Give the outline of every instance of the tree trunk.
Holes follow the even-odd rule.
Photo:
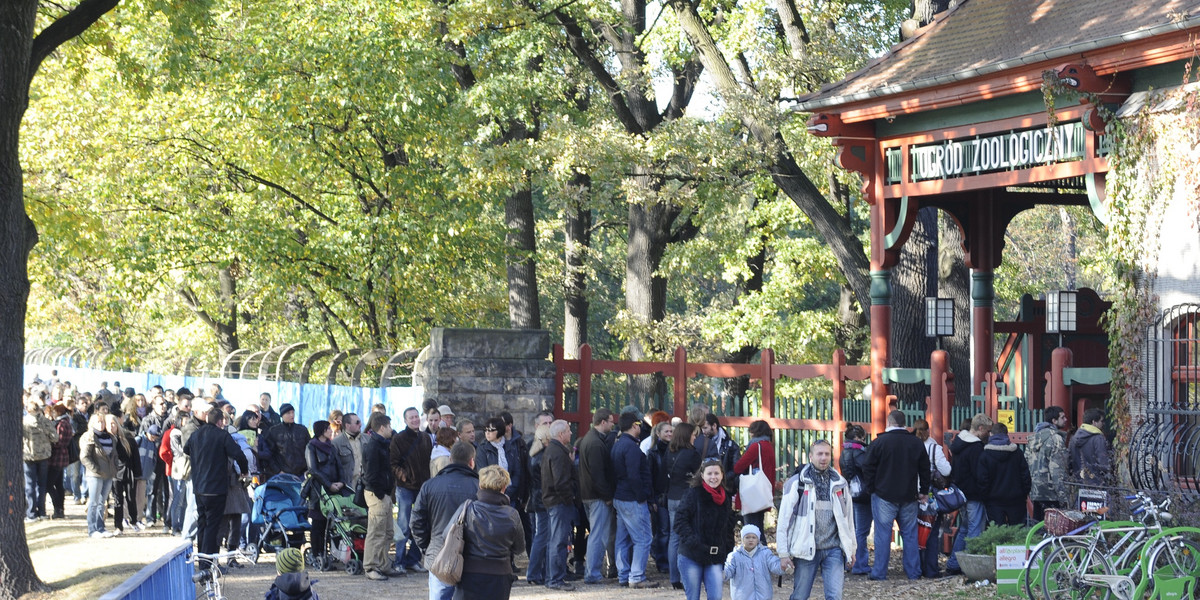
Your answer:
[[[658,203],[649,205],[633,202],[628,207],[628,235],[626,265],[626,309],[639,325],[647,329],[634,332],[628,344],[629,359],[633,361],[650,360],[662,350],[654,346],[648,330],[665,317],[667,280],[658,272],[669,241],[669,229],[677,213]],[[660,398],[666,393],[665,378],[661,375],[629,377],[627,386],[630,398],[645,399],[649,408],[651,399]]]
[[[23,201],[23,179],[19,153],[20,124],[28,104],[32,31],[38,2],[0,2],[0,86],[0,316],[0,406],[3,416],[0,420],[0,480],[7,509],[0,511],[0,600],[14,600],[26,593],[44,591],[48,589],[39,579],[30,559],[23,519],[26,509],[22,454],[21,400],[22,396],[25,322],[30,287],[27,264],[29,253],[36,241],[36,230],[26,214]]]
[[[740,303],[742,298],[749,294],[761,292],[763,288],[765,264],[768,248],[764,239],[764,244],[757,254],[748,258],[746,262],[752,276],[745,283],[739,286],[736,302]],[[726,362],[743,364],[748,363],[760,352],[761,348],[755,345],[745,345],[726,357]],[[730,400],[739,399],[745,395],[749,388],[750,380],[749,376],[743,376],[730,379],[727,383]],[[729,407],[723,407],[722,414],[730,415]]]
[[[586,207],[591,185],[590,176],[578,173],[572,180],[570,197],[567,202],[564,224],[564,259],[565,269],[564,314],[564,355],[568,358],[578,358],[578,350],[588,339],[588,317],[589,305],[586,293],[587,281],[585,262],[586,254],[591,242],[592,212]]]
[[[1064,277],[1066,290],[1075,290],[1077,286],[1077,270],[1078,258],[1076,221],[1066,207],[1059,207],[1059,213],[1062,224],[1063,239],[1065,243],[1064,262]]]
[[[507,232],[506,236],[507,256],[507,268],[510,326],[515,329],[540,329],[541,323],[536,268],[536,244],[534,211],[531,187],[527,176],[524,186],[508,197],[505,205]]]
[[[926,207],[919,210],[912,232],[902,249],[899,262],[892,272],[892,313],[908,317],[892,319],[891,335],[892,343],[891,366],[909,368],[929,368],[931,354],[935,347],[935,340],[926,336],[925,297],[937,296],[937,281],[938,233],[937,208]],[[928,387],[921,384],[891,386],[890,390],[901,402],[909,405],[922,403],[929,393]]]
[[[955,376],[956,404],[968,404],[972,392],[970,362],[971,342],[970,317],[972,302],[970,295],[969,274],[965,261],[963,234],[956,222],[945,213],[941,213],[939,221],[939,249],[938,288],[940,297],[953,299],[955,307],[955,336],[943,339],[943,347],[948,352],[950,369]],[[951,427],[957,427],[959,423],[951,423]]]

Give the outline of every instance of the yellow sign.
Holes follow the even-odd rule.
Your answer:
[[[997,410],[997,422],[1005,424],[1009,431],[1011,432],[1015,431],[1015,410]]]

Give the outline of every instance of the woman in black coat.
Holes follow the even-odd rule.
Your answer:
[[[701,466],[699,474],[683,497],[673,520],[673,530],[680,539],[678,565],[687,600],[699,600],[701,584],[705,588],[708,600],[721,600],[723,591],[723,568],[725,559],[733,549],[733,534],[734,518],[731,507],[731,496],[723,486],[725,474],[719,460],[707,460]]]
[[[467,503],[463,529],[463,573],[457,588],[463,593],[463,600],[509,600],[513,578],[512,562],[516,555],[525,551],[525,537],[520,517],[503,491],[509,488],[511,480],[507,471],[496,464],[480,470],[477,500]]]
[[[113,486],[113,509],[115,529],[118,535],[124,532],[124,523],[127,518],[132,522],[131,526],[134,532],[142,531],[137,504],[136,483],[142,476],[140,456],[133,436],[124,429],[116,416],[110,414],[105,417],[107,429],[114,439],[114,453],[117,457],[116,477]]]
[[[670,523],[675,522],[679,505],[699,469],[701,459],[693,444],[699,432],[691,423],[681,423],[676,425],[663,464],[667,482],[666,496]],[[678,554],[680,539],[672,525],[668,548],[668,558],[672,588],[683,589],[678,563]]]
[[[863,467],[866,462],[866,451],[867,443],[864,429],[858,425],[847,423],[844,435],[843,449],[840,460],[840,473],[851,482],[851,492],[855,491],[853,482],[857,477],[859,494],[853,496],[853,507],[855,522],[855,534],[857,542],[856,556],[850,572],[854,574],[868,574],[870,569],[866,540],[873,520],[871,510],[870,496],[863,488]]]
[[[312,524],[310,535],[310,544],[313,556],[313,564],[320,570],[328,570],[329,565],[326,559],[326,532],[328,521],[320,506],[320,493],[314,488],[318,485],[331,494],[341,494],[343,489],[342,479],[336,454],[332,444],[332,429],[328,421],[316,421],[313,425],[314,438],[310,441],[305,450],[305,458],[310,479],[307,485],[310,489],[306,499]]]

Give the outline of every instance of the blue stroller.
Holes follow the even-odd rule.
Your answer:
[[[281,472],[254,490],[254,500],[251,513],[251,523],[262,526],[258,539],[250,544],[249,549],[253,561],[257,561],[259,555],[263,550],[275,553],[287,547],[301,548],[305,541],[305,533],[311,526],[307,518],[308,510],[307,504],[301,498],[302,478]]]

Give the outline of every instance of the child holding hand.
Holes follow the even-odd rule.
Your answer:
[[[741,544],[728,555],[724,567],[724,579],[730,582],[732,600],[770,600],[773,596],[772,577],[782,575],[786,570],[790,572],[790,561],[781,565],[781,561],[771,550],[761,543],[761,532],[757,526],[748,523],[740,531]]]

